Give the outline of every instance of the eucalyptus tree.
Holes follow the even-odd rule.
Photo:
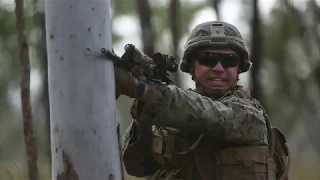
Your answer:
[[[65,1],[45,0],[46,24],[46,30],[49,73],[49,87],[50,109],[52,166],[52,179],[107,179],[111,180],[116,179],[122,179],[120,153],[115,115],[116,108],[115,97],[115,88],[113,63],[105,59],[101,53],[101,48],[112,49],[111,31],[110,0],[90,1],[83,1],[73,0]]]

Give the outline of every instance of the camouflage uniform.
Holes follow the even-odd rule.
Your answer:
[[[127,173],[139,177],[148,176],[154,180],[167,179],[199,180],[214,179],[230,180],[241,179],[251,179],[255,180],[266,179],[272,180],[280,177],[284,172],[288,154],[285,144],[285,140],[281,132],[277,131],[282,137],[280,144],[278,138],[274,142],[274,134],[270,125],[268,117],[258,101],[252,98],[244,91],[236,87],[218,99],[214,97],[203,96],[191,90],[185,90],[172,85],[167,86],[160,84],[149,84],[147,93],[144,98],[144,102],[135,101],[131,110],[134,120],[125,133],[123,145],[123,160]],[[210,47],[227,47],[233,49],[241,56],[240,71],[245,73],[251,65],[240,34],[232,25],[221,22],[209,22],[198,25],[192,32],[187,43],[181,70],[189,73],[192,53],[199,48]],[[274,149],[281,149],[277,156],[283,156],[282,161],[275,157]],[[144,126],[143,131],[139,131],[137,124]],[[215,26],[219,24],[225,27]],[[204,38],[209,36],[209,39]]]

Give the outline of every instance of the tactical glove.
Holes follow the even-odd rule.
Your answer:
[[[115,77],[116,89],[116,100],[121,94],[126,95],[129,97],[134,98],[136,95],[136,89],[138,82],[137,78],[135,78],[131,72],[128,72],[120,67],[114,66]]]

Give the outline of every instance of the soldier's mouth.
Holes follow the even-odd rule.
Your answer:
[[[208,82],[207,80],[208,85],[215,88],[224,87],[226,86],[226,80],[222,78],[216,77],[212,77],[214,78],[208,78]]]
[[[208,78],[209,81],[216,82],[225,82],[226,80],[222,78],[216,77],[211,77],[213,78]]]

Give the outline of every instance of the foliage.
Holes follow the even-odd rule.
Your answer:
[[[289,3],[279,3],[279,6],[275,7],[272,12],[271,20],[265,23],[264,26],[265,33],[264,42],[265,74],[266,80],[265,85],[271,89],[265,91],[265,96],[267,97],[268,109],[275,124],[279,126],[288,133],[292,132],[297,122],[304,119],[304,107],[308,101],[307,93],[311,87],[315,84],[314,75],[312,68],[316,64],[312,58],[314,52],[310,51],[317,45],[314,41],[318,35],[310,33],[310,29],[318,22],[314,21],[310,24],[307,24],[303,15],[311,11],[310,5],[305,12],[301,12],[298,8]],[[319,59],[314,60],[319,62]],[[273,72],[271,74],[266,72]]]

